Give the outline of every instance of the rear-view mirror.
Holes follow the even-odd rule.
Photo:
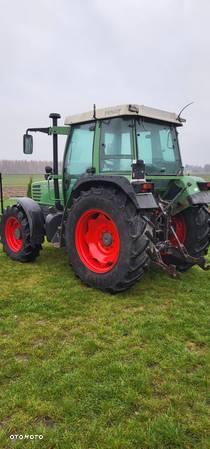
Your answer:
[[[24,134],[23,139],[23,153],[26,154],[32,154],[33,152],[33,139],[32,135],[26,134]]]

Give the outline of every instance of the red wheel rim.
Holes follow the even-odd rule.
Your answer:
[[[23,244],[23,240],[21,236],[21,225],[17,219],[16,217],[11,217],[7,219],[5,229],[5,234],[6,242],[9,248],[14,252],[19,252],[21,249]]]
[[[119,257],[120,249],[120,241],[118,229],[109,215],[98,209],[92,209],[83,213],[77,223],[75,237],[76,248],[79,256],[82,261],[87,268],[96,273],[105,273],[112,270],[116,264]]]
[[[184,244],[186,237],[187,232],[186,231],[186,226],[184,218],[180,216],[175,216],[173,217],[172,218],[172,225],[177,236],[180,242],[180,243]],[[171,246],[177,247],[178,245],[178,243],[174,235],[172,233],[171,236],[169,237],[170,243],[173,245]]]

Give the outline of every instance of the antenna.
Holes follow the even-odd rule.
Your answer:
[[[194,102],[190,102],[190,103],[184,106],[179,113],[177,117],[177,120],[182,121],[181,118],[181,113],[188,107],[193,104],[194,104]]]
[[[93,117],[96,121],[96,104],[93,104]]]

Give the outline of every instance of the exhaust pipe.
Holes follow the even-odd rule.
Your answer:
[[[53,173],[54,175],[58,175],[58,135],[53,133]],[[54,187],[55,201],[55,205],[58,210],[62,210],[63,208],[60,201],[59,188],[59,183],[57,178],[55,179],[54,180]],[[59,119],[61,118],[61,115],[57,113],[52,113],[48,117],[52,119],[52,123],[53,127],[56,127]]]

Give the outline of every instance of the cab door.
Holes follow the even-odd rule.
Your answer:
[[[94,140],[95,122],[90,122],[88,123],[72,125],[69,137],[68,137],[65,154],[63,171],[64,171],[63,179],[63,183],[64,205],[68,201],[74,184],[81,176],[85,174],[88,168],[92,167],[93,163],[93,146]]]
[[[126,176],[131,176],[131,164],[133,159],[135,159],[135,149],[134,145],[135,141],[134,126],[134,122],[133,118],[125,117],[117,117],[106,120],[101,120],[100,147],[100,174],[118,174]]]

